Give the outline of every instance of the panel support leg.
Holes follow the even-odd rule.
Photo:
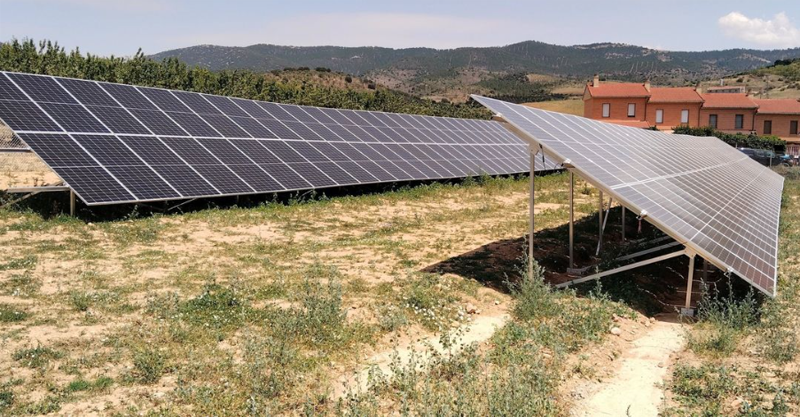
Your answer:
[[[569,269],[574,269],[574,174],[570,170],[569,175]]]
[[[626,209],[624,206],[620,205],[621,211],[621,236],[623,243],[626,239],[625,233],[626,231],[626,224],[625,219]]]
[[[76,208],[76,196],[73,190],[70,189],[70,194],[69,198],[70,202],[70,216],[74,217],[75,216]]]
[[[688,254],[689,258],[689,268],[687,280],[686,296],[685,301],[685,307],[682,312],[683,315],[693,316],[693,311],[691,308],[692,293],[695,265],[695,259],[696,257],[694,253]]]
[[[604,205],[603,201],[604,199],[603,192],[601,191],[599,192],[598,215],[599,220],[598,239],[597,253],[599,256],[599,253],[602,248],[602,241],[604,217]]]
[[[528,278],[533,279],[534,245],[533,239],[534,235],[535,203],[535,153],[530,151],[530,190],[529,213],[530,220],[529,221],[528,255]]]

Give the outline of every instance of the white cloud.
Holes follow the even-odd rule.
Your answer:
[[[259,29],[235,32],[194,34],[172,39],[175,44],[195,44],[202,43],[241,46],[260,43],[301,46],[331,45],[342,46],[378,46],[399,48],[424,46],[443,49],[465,46],[479,46],[502,45],[509,39],[525,39],[529,37],[520,32],[509,34],[516,28],[525,27],[512,21],[501,19],[470,18],[440,15],[405,13],[333,13],[302,15],[276,20],[268,20],[259,25]]]
[[[785,13],[781,12],[777,14],[770,20],[765,20],[758,18],[750,18],[739,12],[732,12],[718,19],[718,23],[724,34],[727,36],[739,39],[755,44],[767,47],[796,47],[800,46],[800,29],[794,26]]]

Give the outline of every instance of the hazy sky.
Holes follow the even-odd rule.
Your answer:
[[[700,50],[744,47],[766,49],[800,46],[800,0],[682,0],[656,1],[612,0],[596,1],[568,0],[551,1],[515,0],[411,0],[375,1],[345,0],[273,1],[107,0],[0,0],[0,41],[15,38],[52,39],[69,48],[79,46],[83,51],[99,54],[132,55],[140,46],[147,53],[200,44],[213,44],[243,46],[258,43],[290,45],[320,45],[454,48],[461,46],[495,46],[530,40],[567,45],[611,41],[672,50]]]

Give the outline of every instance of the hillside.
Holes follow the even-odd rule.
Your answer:
[[[756,97],[771,98],[789,98],[800,99],[800,59],[778,61],[774,64],[763,68],[732,75],[721,80],[726,85],[732,85],[745,86],[748,92]],[[719,85],[719,80],[703,83],[707,86]]]
[[[260,44],[243,47],[233,47],[202,45],[162,52],[151,56],[157,60],[175,56],[190,65],[196,65],[213,70],[239,68],[263,71],[288,67],[325,67],[337,71],[365,76],[402,91],[421,96],[442,96],[450,90],[492,81],[501,77],[516,74],[537,74],[554,76],[562,80],[584,79],[599,72],[610,78],[622,80],[640,80],[647,78],[659,84],[681,84],[743,72],[769,65],[777,60],[800,57],[800,48],[766,51],[745,49],[693,52],[661,51],[633,45],[602,43],[586,45],[562,46],[533,41],[528,41],[500,47],[472,47],[444,50],[425,48],[396,49],[376,47],[296,47]]]

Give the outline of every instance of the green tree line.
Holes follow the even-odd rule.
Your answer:
[[[130,58],[112,56],[106,57],[83,53],[77,48],[69,52],[55,42],[13,39],[0,45],[0,70],[49,75],[190,91],[275,102],[326,107],[469,118],[490,118],[490,112],[473,102],[462,104],[436,102],[419,98],[400,92],[381,88],[363,91],[318,85],[309,82],[286,79],[269,79],[262,74],[251,70],[230,70],[212,71],[198,67],[190,67],[173,57],[158,61],[149,58],[140,50]]]

